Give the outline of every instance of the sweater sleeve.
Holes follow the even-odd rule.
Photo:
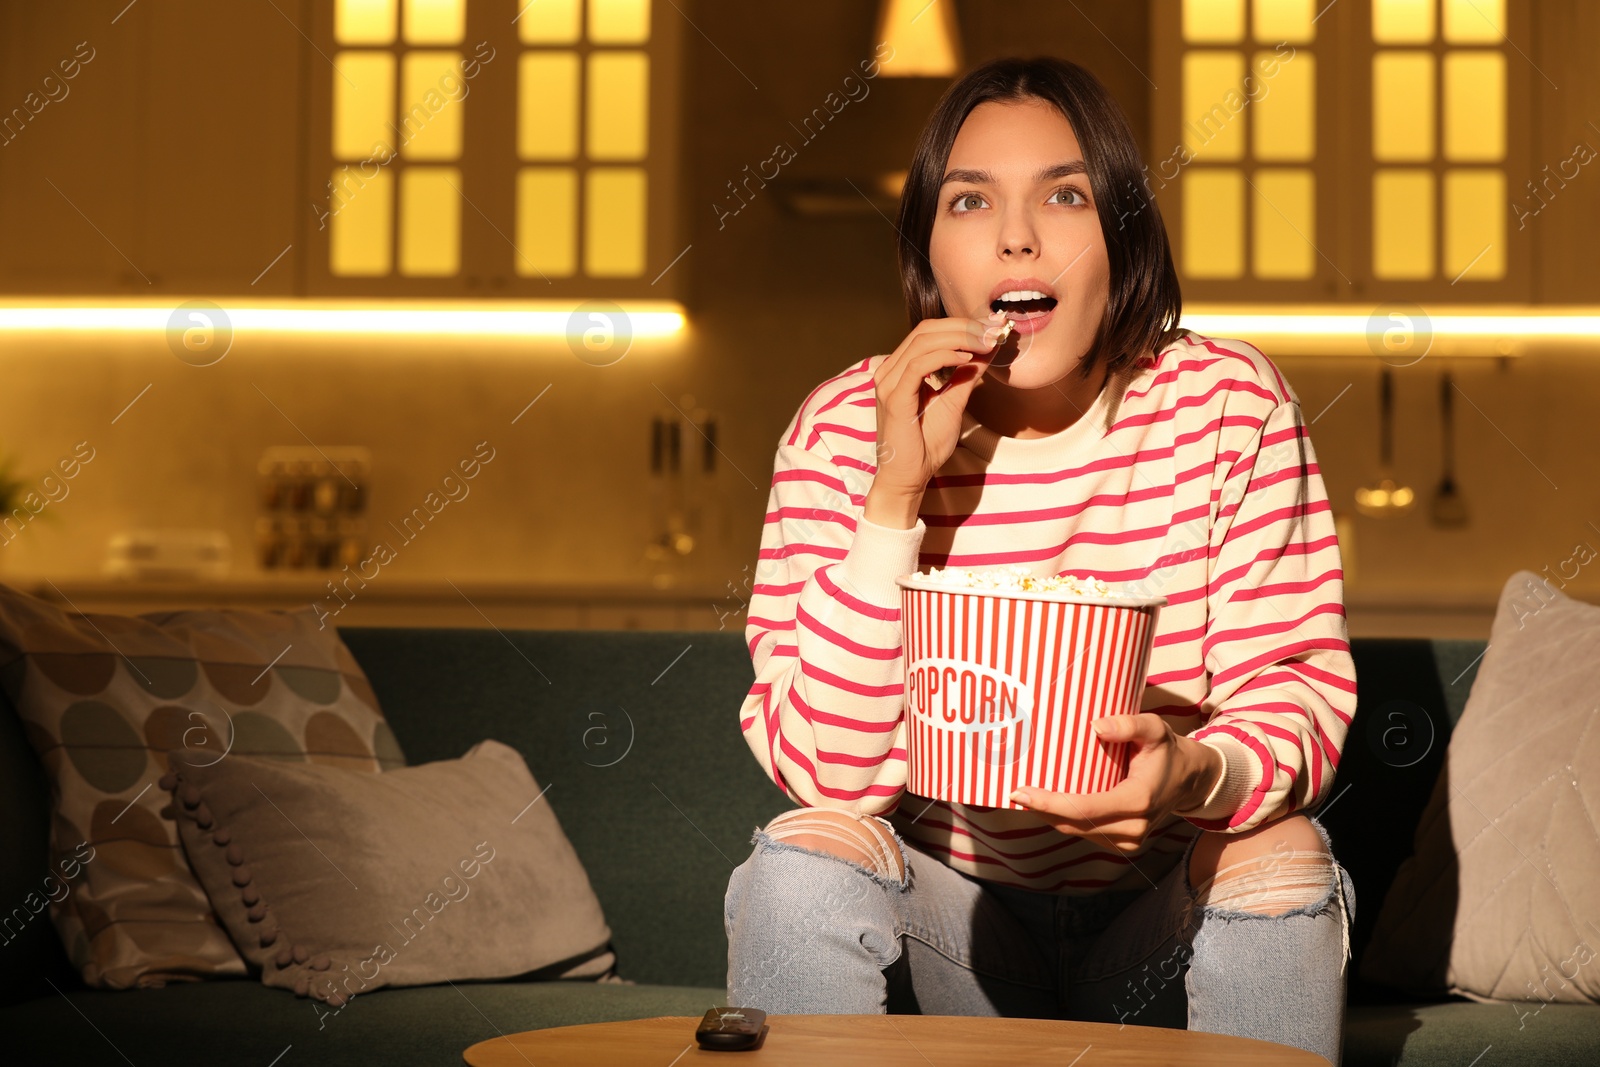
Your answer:
[[[865,814],[886,814],[897,806],[906,781],[901,615],[896,577],[916,570],[925,523],[904,531],[869,523],[861,515],[868,476],[850,460],[838,461],[788,442],[778,449],[745,633],[757,677],[739,713],[742,733],[764,771],[794,800],[806,806],[839,808]]]
[[[1275,406],[1237,455],[1219,456],[1220,506],[1212,531],[1207,595],[1208,617],[1201,649],[1211,688],[1201,707],[1206,722],[1189,736],[1222,752],[1224,768],[1204,803],[1178,814],[1204,829],[1237,833],[1295,810],[1312,807],[1328,795],[1355,706],[1355,674],[1344,607],[1342,562],[1332,511],[1297,399],[1291,398]]]

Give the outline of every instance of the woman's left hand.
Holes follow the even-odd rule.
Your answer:
[[[1091,725],[1103,743],[1129,742],[1134,746],[1127,779],[1109,790],[1093,793],[1060,793],[1031,787],[1015,789],[1010,798],[1042,814],[1061,833],[1092,838],[1123,853],[1135,852],[1152,827],[1174,811],[1190,809],[1202,802],[1222,772],[1224,758],[1216,749],[1174,732],[1164,717],[1154,713],[1105,716]]]

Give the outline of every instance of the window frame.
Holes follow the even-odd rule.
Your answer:
[[[1434,159],[1406,166],[1428,167],[1436,175],[1435,276],[1426,280],[1377,278],[1373,262],[1374,176],[1379,166],[1372,153],[1372,63],[1380,47],[1372,38],[1371,0],[1323,6],[1313,41],[1305,45],[1316,57],[1316,144],[1312,160],[1302,165],[1254,161],[1247,129],[1245,157],[1235,164],[1249,176],[1259,167],[1304,166],[1314,173],[1316,254],[1313,276],[1307,279],[1263,279],[1250,275],[1250,187],[1246,185],[1244,220],[1245,274],[1236,278],[1192,278],[1183,272],[1183,177],[1191,168],[1208,165],[1198,160],[1178,170],[1161,166],[1182,142],[1182,61],[1187,47],[1182,38],[1183,0],[1150,0],[1152,74],[1157,84],[1170,88],[1151,92],[1150,183],[1165,220],[1186,299],[1207,303],[1307,303],[1395,301],[1455,301],[1530,302],[1533,296],[1532,245],[1525,232],[1519,237],[1512,205],[1531,177],[1532,78],[1539,76],[1514,46],[1498,46],[1506,61],[1506,155],[1501,164],[1508,198],[1503,209],[1506,269],[1501,279],[1473,279],[1470,273],[1455,284],[1444,273],[1443,173],[1451,168],[1495,165],[1447,162],[1443,157],[1444,99],[1436,93]],[[1506,37],[1527,42],[1532,21],[1527,0],[1506,0]],[[1236,48],[1248,53],[1273,47],[1250,38],[1252,0],[1247,0],[1244,44],[1196,43],[1195,48]],[[1444,42],[1441,17],[1432,44],[1400,47],[1431,49],[1439,58],[1448,51],[1492,47]],[[1436,84],[1442,83],[1442,57],[1435,69]]]
[[[579,42],[561,48],[578,54],[581,72],[591,51],[638,50],[649,55],[648,151],[642,163],[647,182],[645,272],[635,278],[589,277],[582,274],[583,210],[580,194],[576,231],[579,273],[565,277],[522,276],[515,268],[516,182],[521,163],[517,142],[518,68],[520,55],[543,46],[522,44],[514,21],[520,6],[518,0],[466,0],[465,32],[460,46],[403,43],[399,29],[393,45],[345,45],[345,49],[387,49],[398,57],[408,50],[458,49],[469,60],[482,42],[495,51],[472,81],[464,103],[462,154],[453,164],[461,171],[460,271],[452,276],[406,276],[399,273],[399,233],[395,228],[393,264],[387,276],[334,275],[329,261],[331,228],[318,217],[330,208],[327,182],[339,164],[332,147],[333,61],[341,47],[334,41],[335,0],[312,0],[304,150],[308,205],[304,238],[306,293],[314,296],[548,300],[681,300],[688,283],[684,262],[661,274],[684,250],[680,140],[682,28],[669,3],[652,1],[650,40],[636,45],[592,45],[587,39],[588,0],[580,5],[585,32]],[[581,191],[589,161],[574,160]],[[392,217],[398,227],[398,179]],[[396,115],[402,79],[396,75]]]

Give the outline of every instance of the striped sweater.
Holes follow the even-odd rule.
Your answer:
[[[1064,431],[1039,439],[1004,438],[966,414],[958,447],[927,486],[916,526],[902,531],[867,522],[861,511],[875,471],[876,419],[873,372],[884,356],[872,356],[822,383],[803,402],[779,443],[746,629],[756,680],[741,708],[740,729],[763,769],[795,803],[885,816],[907,840],[959,871],[998,883],[1073,896],[1144,887],[1173,866],[1188,840],[1202,829],[1236,833],[1327,799],[1356,700],[1335,524],[1297,396],[1274,362],[1246,342],[1189,334],[1110,379],[1088,411]],[[1133,855],[1057,830],[1030,811],[952,804],[906,794],[906,729],[898,576],[931,566],[982,567],[1021,563],[1037,574],[1093,577],[1164,598],[1140,710],[1162,714],[1176,731],[1217,748],[1224,771],[1203,803],[1158,822]]]

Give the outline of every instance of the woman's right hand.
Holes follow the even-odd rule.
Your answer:
[[[865,516],[870,522],[906,529],[913,527],[926,485],[954,451],[960,433],[963,410],[988,365],[1004,316],[997,311],[986,320],[961,317],[923,319],[874,371],[877,414],[877,472],[866,497]],[[956,368],[948,383],[936,392],[923,379],[942,366]]]

